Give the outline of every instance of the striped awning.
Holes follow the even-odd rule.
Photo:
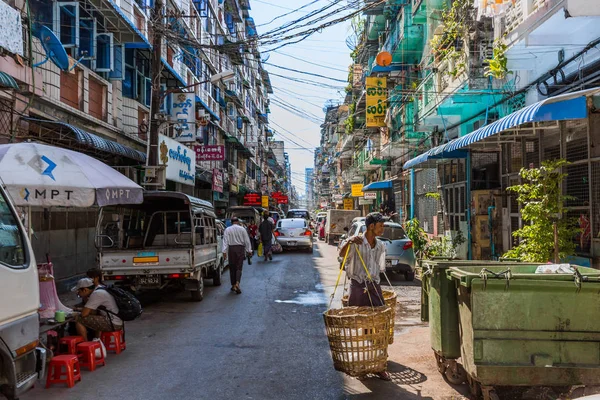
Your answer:
[[[537,122],[582,119],[587,117],[587,97],[596,94],[600,93],[600,89],[596,88],[561,95],[549,98],[530,105],[466,135],[455,139],[443,145],[438,146],[406,162],[403,168],[408,169],[432,159],[457,158],[462,150],[470,145],[484,140],[499,133],[527,123]]]
[[[74,136],[77,142],[85,146],[112,154],[129,158],[141,162],[146,162],[146,153],[134,149],[111,140],[105,139],[74,126],[60,121],[55,121],[24,117],[24,120],[40,125],[48,127],[52,127],[60,129],[65,128],[69,130]]]
[[[0,88],[17,89],[19,88],[17,83],[15,79],[12,76],[5,72],[0,71]]]

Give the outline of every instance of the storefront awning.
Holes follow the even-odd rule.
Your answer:
[[[464,136],[455,139],[443,145],[438,146],[406,162],[402,168],[409,169],[433,159],[458,158],[466,158],[465,148],[472,144],[482,141],[501,132],[514,128],[524,124],[537,122],[582,119],[587,117],[587,97],[596,94],[600,93],[600,89],[596,88],[557,96],[549,98],[525,107],[490,124],[476,130]]]
[[[393,182],[390,180],[384,180],[382,181],[378,181],[370,183],[362,188],[362,192],[369,191],[378,191],[385,190],[393,188]]]
[[[19,88],[17,83],[15,79],[12,76],[5,72],[0,71],[0,88],[17,89]]]
[[[112,154],[125,157],[142,162],[146,162],[146,153],[134,149],[111,140],[105,139],[101,137],[83,130],[75,126],[59,121],[52,121],[27,117],[23,117],[23,120],[54,130],[61,136],[64,128],[73,136],[77,143],[86,147]]]

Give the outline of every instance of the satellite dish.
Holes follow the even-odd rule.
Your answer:
[[[69,58],[63,45],[53,32],[48,27],[39,25],[34,29],[33,34],[40,39],[42,46],[46,52],[46,58],[41,62],[34,64],[33,67],[37,67],[46,63],[49,59],[62,70],[67,71],[69,70]]]
[[[386,67],[390,65],[392,61],[392,55],[388,52],[384,51],[379,53],[376,58],[376,62],[378,66]]]

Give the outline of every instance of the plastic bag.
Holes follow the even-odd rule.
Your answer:
[[[102,356],[103,354],[106,359],[107,353],[104,343],[98,338],[94,338],[93,341],[95,342],[99,342],[101,347],[100,349],[96,349],[95,353],[95,357],[98,359],[102,358]]]
[[[547,264],[538,266],[535,272],[537,274],[572,274],[576,271],[568,264]]]
[[[258,257],[262,257],[263,255],[263,244],[261,243],[259,243],[257,253],[258,253]]]

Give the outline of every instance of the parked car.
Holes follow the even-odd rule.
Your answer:
[[[308,221],[303,218],[285,218],[287,219],[282,219],[277,222],[274,234],[283,249],[303,249],[309,252],[313,252],[313,246],[312,231],[310,230]]]
[[[395,272],[403,274],[407,281],[413,281],[415,276],[416,260],[412,242],[408,237],[400,224],[388,221],[384,223],[384,233],[378,238],[384,242],[386,246],[386,272]],[[366,231],[365,220],[354,222],[345,236],[349,237],[353,237]],[[338,260],[340,263],[344,260],[338,256]]]

